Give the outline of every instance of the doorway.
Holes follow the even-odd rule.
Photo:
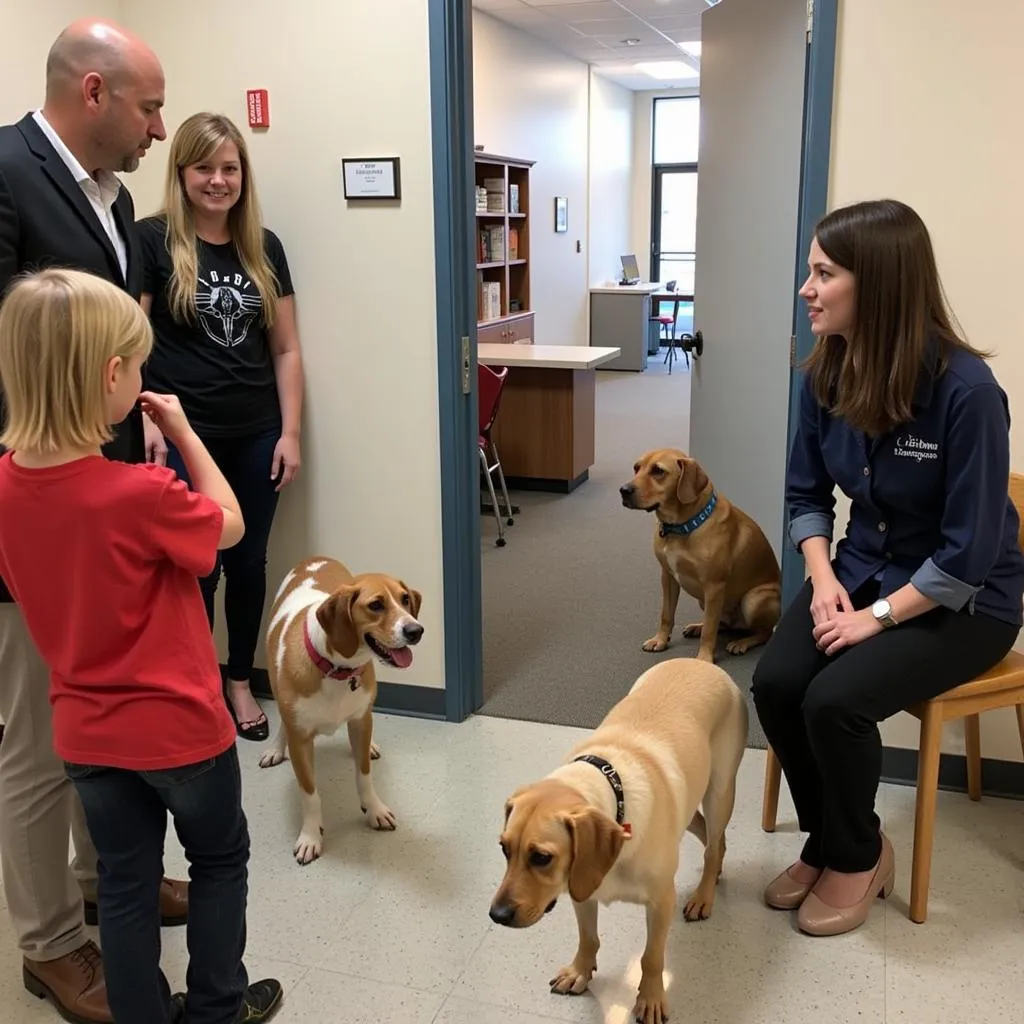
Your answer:
[[[482,704],[478,459],[475,448],[477,403],[473,383],[476,379],[472,191],[472,12],[469,0],[430,0],[432,106],[434,118],[435,217],[439,269],[454,268],[454,274],[438,273],[439,391],[442,472],[447,710],[449,719],[461,720]],[[786,266],[786,292],[791,298],[781,359],[788,382],[789,424],[797,391],[794,363],[810,350],[812,340],[806,322],[795,318],[796,288],[814,224],[826,209],[837,0],[815,0],[813,23],[808,22],[800,69],[802,94],[798,99],[795,165],[799,182],[793,182],[795,238],[776,257],[772,266]],[[743,62],[730,67],[727,51],[704,50],[706,64],[719,59],[723,82],[728,71],[730,89],[721,88],[714,113],[708,113],[709,85],[702,84],[704,122],[721,117],[729,102],[744,102],[752,109],[756,98],[765,101],[767,85]],[[701,436],[715,431],[715,412],[704,413],[723,376],[744,374],[743,361],[737,362],[733,341],[723,334],[708,341],[719,349],[711,359],[702,359],[695,368],[696,390],[703,391]],[[805,0],[727,0],[705,12],[704,19],[727,12],[737,18],[746,7],[763,19],[786,15],[791,29],[796,6],[806,12]],[[781,536],[770,538],[781,551],[785,601],[792,597],[804,576],[799,554],[783,546]],[[705,202],[703,188],[695,236],[714,237],[716,202]],[[703,304],[702,272],[695,264],[696,326],[714,321],[713,301]],[[730,497],[745,506],[748,487],[729,483]],[[687,250],[662,248],[657,248],[663,259]],[[721,42],[733,30],[723,17]],[[774,438],[776,448],[788,448],[788,426],[785,440]],[[707,447],[712,461],[721,460],[712,443]],[[781,492],[781,479],[776,479],[771,494]],[[773,509],[769,520],[781,516],[782,509]],[[694,454],[704,462],[705,456],[694,444]],[[720,244],[717,260],[726,252]],[[703,251],[698,240],[692,250]]]

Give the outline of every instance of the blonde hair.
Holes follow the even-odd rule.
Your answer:
[[[107,420],[105,369],[111,358],[147,357],[152,347],[152,328],[141,307],[124,292],[106,280],[85,272],[62,269],[48,269],[18,278],[0,307],[0,380],[4,393],[7,417],[0,444],[10,449],[43,452],[92,448],[110,441],[113,435]]]
[[[192,115],[176,131],[170,149],[162,214],[166,220],[166,243],[173,271],[168,287],[168,306],[173,317],[180,322],[195,323],[197,315],[195,297],[198,280],[197,240],[191,208],[183,183],[183,169],[209,158],[223,143],[231,141],[239,152],[242,181],[240,196],[228,214],[228,225],[233,245],[246,273],[255,285],[262,299],[264,324],[268,327],[274,322],[278,298],[276,274],[266,254],[263,224],[245,138],[232,121],[225,116],[205,112]]]

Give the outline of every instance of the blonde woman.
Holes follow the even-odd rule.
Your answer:
[[[142,305],[151,318],[155,336],[154,350],[144,370],[147,388],[176,395],[193,426],[236,493],[246,522],[246,537],[223,557],[201,584],[211,629],[214,621],[214,599],[222,566],[226,578],[225,615],[228,637],[227,694],[239,736],[253,740],[267,739],[268,721],[251,693],[250,679],[265,601],[267,545],[280,491],[293,480],[300,466],[300,428],[303,376],[290,271],[280,239],[263,226],[245,139],[228,117],[201,112],[187,119],[175,134],[171,146],[162,213],[139,222],[144,268]],[[190,478],[174,443],[167,445],[166,462],[186,481]],[[161,454],[151,450],[150,458],[160,462]]]
[[[248,984],[244,955],[249,833],[244,813],[234,726],[219,697],[220,677],[196,577],[208,572],[219,550],[237,544],[245,529],[235,495],[172,396],[140,393],[141,367],[151,347],[152,331],[138,304],[118,287],[90,273],[48,269],[17,281],[0,309],[0,373],[9,411],[0,442],[9,451],[0,458],[0,569],[50,675],[54,749],[79,796],[99,859],[99,927],[111,1019],[128,1024],[190,1021],[220,1024],[266,1021],[281,1001],[281,986],[274,978]],[[160,888],[168,813],[190,864],[187,994],[172,996],[160,966]],[[100,449],[141,398],[143,410],[181,452],[195,485],[192,491],[167,468],[103,459]],[[28,990],[43,997],[46,987],[27,978]],[[54,615],[54,595],[60,595],[60,615]]]

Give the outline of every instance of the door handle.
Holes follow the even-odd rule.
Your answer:
[[[692,352],[695,356],[699,357],[703,354],[704,346],[702,331],[698,330],[694,334],[684,333],[680,339],[680,347],[684,349],[688,353]]]

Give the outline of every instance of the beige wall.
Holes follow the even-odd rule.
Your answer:
[[[531,303],[535,311],[535,342],[541,344],[588,344],[588,275],[588,67],[482,12],[473,10],[473,52],[475,143],[491,153],[536,160],[530,176],[531,229],[530,234],[530,269]],[[554,233],[554,197],[568,197],[568,232]]]
[[[294,561],[317,553],[340,557],[353,569],[395,572],[424,594],[422,617],[427,633],[411,668],[399,674],[377,669],[385,680],[438,687],[444,684],[434,256],[426,2],[422,0],[377,0],[371,5],[300,0],[250,0],[243,7],[188,0],[171,5],[155,0],[124,2],[123,18],[158,50],[167,74],[167,123],[171,132],[186,116],[207,108],[234,117],[249,141],[266,222],[281,236],[293,273],[307,381],[302,475],[283,497],[272,537],[269,576],[271,591]],[[342,193],[341,157],[400,156],[403,195],[401,205],[347,206]],[[153,211],[158,204],[169,146],[155,145],[130,183],[140,214]],[[245,128],[245,89],[268,88],[271,128],[262,134]]]
[[[1021,130],[1020,98],[1024,95],[1024,67],[1018,48],[1024,33],[1024,3],[968,5],[959,0],[928,0],[927,31],[923,31],[920,5],[874,0],[841,3],[829,205],[889,195],[914,205],[931,230],[947,294],[971,342],[997,352],[992,367],[1009,397],[1013,421],[1011,451],[1013,468],[1024,472],[1024,311],[1019,292],[1020,239],[1024,234],[1024,191],[1021,187],[1024,135]],[[1020,761],[1021,751],[1013,713],[991,712],[982,716],[983,755]],[[886,725],[883,734],[888,745],[917,748],[917,721],[903,714]],[[963,751],[962,727],[949,726],[944,750]]]
[[[42,105],[44,92],[44,74],[46,54],[58,33],[71,21],[84,16],[118,17],[121,5],[120,0],[47,0],[41,3],[28,3],[24,0],[0,0],[0,73],[0,124],[9,124],[19,119],[26,113]]]
[[[590,70],[589,178],[589,284],[597,284],[621,277],[621,255],[632,252],[632,241],[634,98],[633,92]]]

